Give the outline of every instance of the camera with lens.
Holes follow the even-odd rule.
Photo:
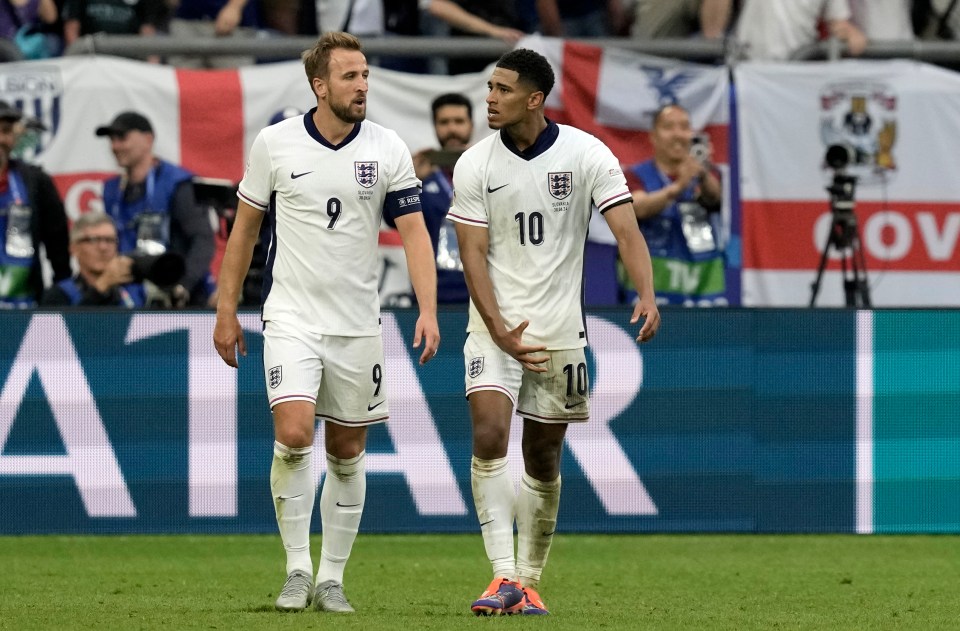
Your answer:
[[[856,160],[856,151],[850,145],[842,144],[835,144],[828,147],[824,159],[825,164],[834,171],[833,180],[826,190],[830,193],[831,209],[833,215],[834,231],[833,237],[838,247],[848,247],[856,236],[857,222],[854,211],[857,177],[847,173],[846,168]]]
[[[135,282],[149,281],[160,287],[170,287],[179,282],[185,272],[185,261],[181,255],[169,251],[159,254],[150,254],[134,250],[127,255],[132,259],[131,272]]]
[[[845,144],[833,144],[827,148],[824,160],[827,166],[838,172],[844,172],[847,166],[856,161],[856,151],[852,146]]]

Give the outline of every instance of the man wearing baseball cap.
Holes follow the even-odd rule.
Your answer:
[[[42,295],[44,287],[40,250],[43,244],[46,258],[52,269],[54,282],[69,278],[71,273],[68,239],[68,223],[63,203],[50,175],[37,166],[12,158],[13,149],[24,130],[23,113],[7,101],[0,101],[0,308],[27,308],[36,306]]]
[[[136,251],[147,254],[159,254],[168,251],[181,255],[185,261],[185,273],[179,283],[169,291],[173,306],[204,305],[210,292],[209,266],[214,252],[213,231],[210,220],[197,204],[192,180],[193,174],[182,167],[156,157],[154,153],[154,129],[148,118],[136,111],[125,111],[116,115],[110,123],[96,128],[96,135],[109,138],[111,151],[123,173],[105,181],[103,196],[104,210],[117,223],[120,254]]]

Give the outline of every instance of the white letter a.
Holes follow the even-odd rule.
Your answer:
[[[75,349],[62,317],[54,314],[38,314],[32,318],[0,395],[0,475],[69,475],[74,479],[88,515],[92,517],[136,517],[136,511]],[[66,451],[65,455],[6,456],[2,452],[34,371],[38,375]]]

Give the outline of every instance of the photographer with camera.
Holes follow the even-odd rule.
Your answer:
[[[16,157],[16,147],[30,124],[39,125],[37,121],[25,120],[22,111],[4,101],[0,101],[0,308],[24,308],[35,307],[43,294],[44,286],[41,256],[41,248],[51,268],[54,282],[70,277],[71,271],[68,244],[68,223],[63,203],[51,176],[38,166],[27,163]]]
[[[192,181],[193,174],[178,165],[157,158],[153,153],[154,133],[150,120],[138,112],[128,111],[117,115],[111,123],[96,129],[96,136],[109,137],[111,150],[123,173],[105,182],[103,196],[104,211],[115,221],[119,235],[119,252],[125,254],[159,255],[170,252],[180,255],[185,261],[185,272],[176,284],[167,289],[150,287],[149,303],[177,308],[188,306],[205,306],[213,285],[209,270],[214,251],[213,228],[207,213],[198,206]]]
[[[134,260],[130,257],[118,255],[118,234],[112,219],[103,212],[89,212],[82,215],[75,221],[70,233],[70,252],[78,263],[79,273],[56,284],[45,292],[41,301],[42,306],[111,306],[131,308],[144,307],[146,297],[143,285],[134,281],[133,268]]]
[[[650,136],[654,155],[651,159],[624,170],[632,194],[634,211],[651,253],[658,304],[705,306],[726,304],[723,252],[715,225],[722,203],[722,188],[720,175],[710,162],[711,148],[706,137],[696,137],[691,127],[689,113],[678,104],[663,106],[654,116]],[[636,301],[636,292],[626,275],[622,265],[618,262],[618,278],[624,299],[628,302]]]

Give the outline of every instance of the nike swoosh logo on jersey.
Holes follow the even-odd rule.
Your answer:
[[[495,188],[491,188],[488,184],[487,189],[486,188],[488,194],[491,193],[495,192],[509,185],[509,183],[508,183]]]
[[[569,403],[565,404],[565,409],[569,409],[580,406],[581,405],[585,403],[585,401],[578,401],[580,402],[573,403]]]
[[[291,172],[291,179],[297,179],[313,172],[314,171],[307,171],[309,172],[305,172],[297,174],[293,172]]]
[[[371,405],[368,404],[368,411],[372,411],[373,410],[384,403],[384,401],[381,401],[376,404],[371,406]]]
[[[349,505],[341,504],[338,500],[336,503],[336,506],[341,507],[356,507],[361,505],[359,504],[353,504]]]

